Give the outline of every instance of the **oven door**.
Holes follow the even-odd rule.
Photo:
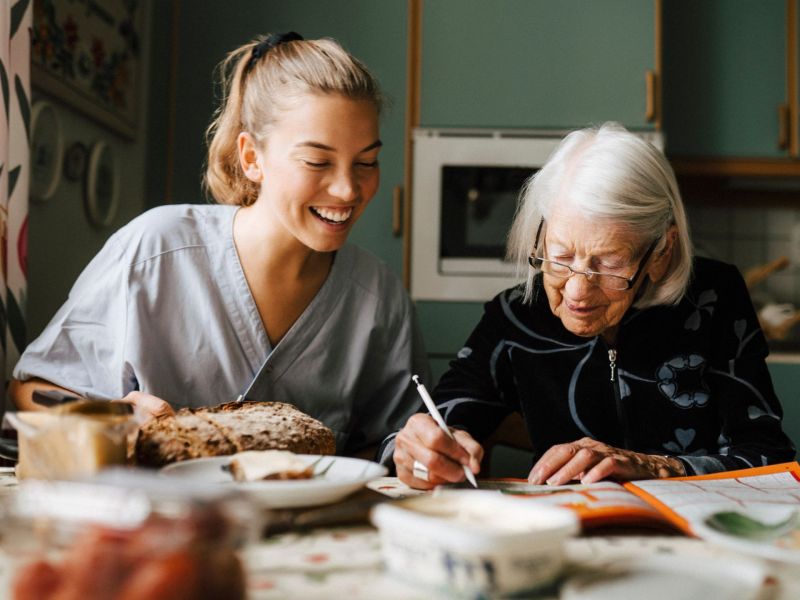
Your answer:
[[[414,133],[413,197],[411,239],[411,294],[414,299],[468,301],[486,301],[501,291],[520,282],[528,271],[517,276],[516,266],[504,260],[506,240],[516,209],[518,196],[526,179],[544,164],[561,139],[564,132],[536,132],[517,130],[452,130],[417,128]]]
[[[439,269],[442,274],[456,274],[482,276],[489,274],[513,275],[514,266],[504,262],[507,235],[516,210],[518,195],[524,183],[537,170],[533,168],[490,166],[447,165],[442,167],[441,190],[441,217],[439,237]]]

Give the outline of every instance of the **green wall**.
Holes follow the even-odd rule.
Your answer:
[[[800,448],[800,364],[772,362],[768,364],[778,398],[780,399],[784,410],[784,430],[794,442],[796,447]]]

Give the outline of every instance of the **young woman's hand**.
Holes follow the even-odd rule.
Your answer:
[[[533,484],[563,485],[576,481],[587,484],[605,479],[628,480],[673,477],[686,475],[683,465],[677,458],[645,454],[613,447],[590,438],[583,438],[574,442],[555,445],[545,452],[529,473],[528,480]]]
[[[154,417],[174,414],[174,411],[170,404],[158,397],[138,391],[132,391],[119,401],[128,403],[133,405],[136,415],[144,421]]]
[[[428,414],[414,414],[408,421],[404,428],[398,433],[395,443],[394,460],[400,480],[412,487],[422,489],[430,489],[440,484],[458,482],[465,479],[464,464],[474,473],[478,473],[483,455],[483,448],[467,432],[455,429],[451,430],[456,439],[451,439]],[[414,466],[418,462],[416,476]]]

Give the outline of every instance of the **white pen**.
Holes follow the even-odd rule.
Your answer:
[[[412,379],[417,386],[417,389],[430,414],[439,426],[451,439],[455,439],[452,433],[442,417],[435,404],[424,385],[419,380],[418,375],[413,375]],[[462,465],[465,474],[467,479],[473,487],[478,488],[477,482],[473,473],[467,465]]]

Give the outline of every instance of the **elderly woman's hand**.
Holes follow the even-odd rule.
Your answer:
[[[576,480],[586,484],[606,479],[629,480],[672,477],[686,475],[683,465],[677,458],[645,454],[613,447],[590,438],[584,438],[571,443],[555,445],[545,452],[532,469],[528,477],[529,482],[535,484],[547,483],[553,485],[561,485]]]
[[[405,427],[397,434],[394,460],[400,480],[412,487],[422,489],[430,489],[440,484],[458,482],[465,479],[463,464],[478,474],[484,449],[467,432],[455,429],[451,430],[455,439],[449,437],[428,414],[417,414],[410,417]],[[427,478],[420,478],[414,475],[414,462],[420,463],[427,471]]]

